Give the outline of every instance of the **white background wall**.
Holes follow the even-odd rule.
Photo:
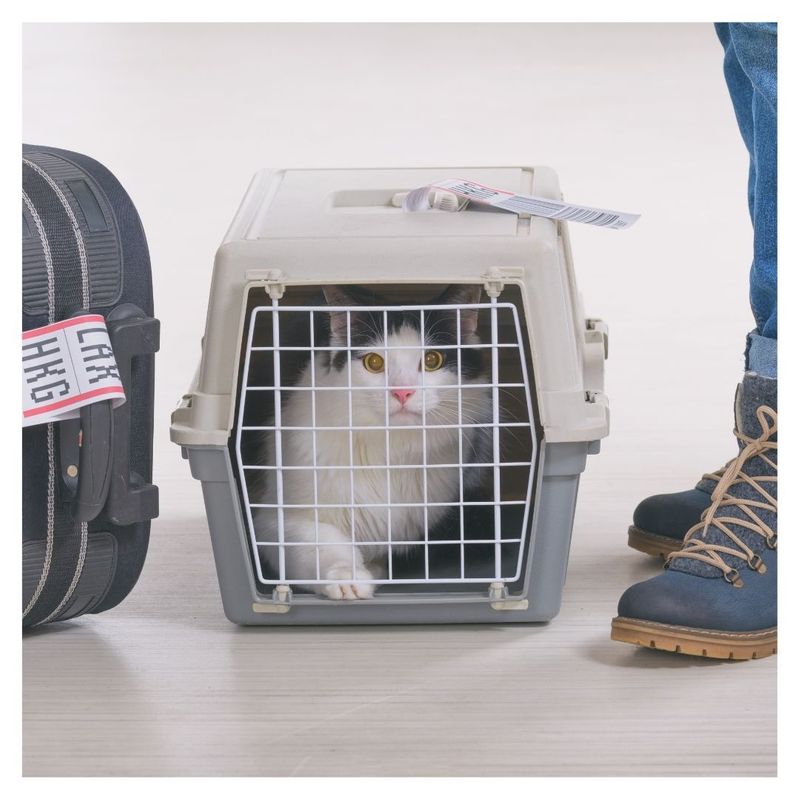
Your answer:
[[[548,164],[558,171],[567,200],[643,213],[639,224],[625,233],[572,225],[576,267],[588,314],[605,318],[612,329],[607,385],[612,405],[612,435],[600,458],[592,459],[587,479],[602,481],[619,497],[615,535],[622,536],[643,472],[668,490],[690,485],[701,471],[716,468],[731,455],[732,391],[741,371],[744,336],[752,324],[746,296],[751,234],[746,205],[746,159],[722,76],[722,51],[711,24],[245,25],[71,25],[27,25],[24,34],[24,140],[86,152],[105,163],[123,182],[140,210],[151,248],[157,313],[163,324],[162,350],[157,361],[156,475],[189,477],[168,437],[169,413],[190,381],[198,355],[214,252],[253,172],[262,167]]]

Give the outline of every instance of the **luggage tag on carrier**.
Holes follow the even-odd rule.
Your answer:
[[[640,215],[572,204],[488,187],[472,181],[460,179],[446,179],[408,192],[401,198],[396,195],[398,205],[401,200],[403,210],[409,212],[424,211],[433,207],[449,211],[461,211],[467,203],[448,202],[440,190],[451,193],[464,201],[479,203],[515,213],[582,223],[619,230],[630,228],[639,219]],[[432,194],[441,196],[431,203]]]
[[[125,395],[104,318],[96,314],[86,314],[22,332],[22,366],[23,427],[78,418],[82,407],[103,400],[111,400],[115,408],[125,402]]]

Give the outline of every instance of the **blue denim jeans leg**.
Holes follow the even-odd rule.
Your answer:
[[[748,337],[746,352],[746,369],[770,377],[777,377],[777,59],[777,23],[716,23],[715,28],[724,49],[724,72],[739,127],[750,156],[748,191],[749,208],[754,230],[753,259],[750,274],[750,300],[757,327]]]

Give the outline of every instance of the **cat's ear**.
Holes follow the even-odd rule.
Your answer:
[[[357,304],[354,298],[344,287],[336,285],[326,285],[322,287],[326,302],[330,305],[335,306],[344,306]]]
[[[358,304],[353,296],[348,293],[343,287],[334,285],[323,286],[323,291],[325,298],[327,304],[331,306],[350,306]],[[332,335],[342,340],[347,340],[347,312],[343,311],[330,311],[330,323]]]
[[[444,291],[438,300],[439,304],[469,305],[480,303],[481,299],[482,288],[481,284],[454,284]],[[462,335],[473,335],[477,333],[478,319],[478,309],[472,308],[462,308],[460,314]]]

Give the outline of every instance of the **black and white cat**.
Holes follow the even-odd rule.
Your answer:
[[[482,349],[469,347],[477,343],[478,309],[463,307],[460,314],[461,336],[460,376],[457,350],[435,348],[458,343],[456,310],[425,311],[424,338],[420,334],[420,312],[387,311],[388,340],[384,340],[384,311],[367,308],[349,313],[351,353],[347,353],[347,312],[332,310],[326,327],[327,339],[316,344],[344,348],[317,352],[313,366],[313,385],[320,390],[292,391],[281,409],[281,448],[283,467],[310,467],[306,469],[282,469],[284,547],[260,547],[271,567],[277,571],[282,548],[287,581],[319,580],[332,582],[307,586],[332,599],[371,598],[376,581],[386,577],[387,541],[405,543],[392,549],[393,556],[422,539],[448,513],[445,505],[428,505],[426,513],[421,503],[458,503],[461,482],[467,491],[481,481],[480,469],[467,469],[460,480],[458,468],[402,468],[406,465],[459,464],[459,435],[463,463],[490,461],[491,433],[489,428],[435,428],[422,431],[423,411],[426,426],[459,423],[459,390],[454,387],[461,383],[461,422],[489,425],[492,418],[491,389],[469,385],[488,383]],[[337,286],[323,288],[329,306],[388,305],[382,298]],[[480,302],[481,286],[453,285],[431,304],[472,304]],[[264,524],[258,539],[270,543],[279,541],[277,513]],[[352,404],[352,426],[381,426],[376,429],[352,431],[352,469],[340,469],[351,464],[351,439],[349,430],[325,431],[319,427],[349,425]],[[310,359],[301,371],[295,386],[312,387],[312,367]],[[275,437],[270,435],[265,444],[264,463],[275,465]],[[276,502],[275,471],[270,469],[269,502]],[[315,522],[315,490],[312,467],[315,453],[317,467],[316,496],[318,515]],[[312,434],[312,403],[317,430]],[[397,468],[386,470],[388,445],[389,464]]]

